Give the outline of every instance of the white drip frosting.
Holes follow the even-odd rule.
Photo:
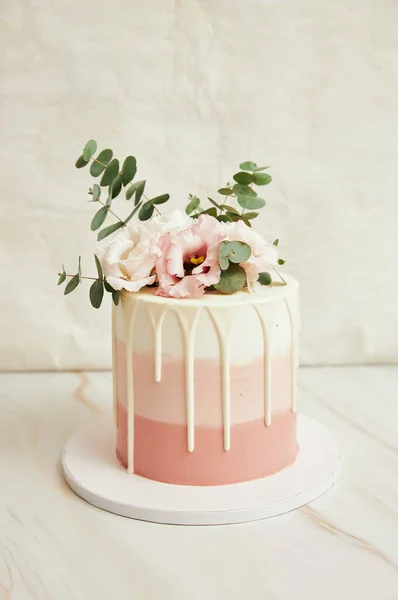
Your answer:
[[[137,293],[123,293],[121,305],[124,315],[126,358],[128,458],[128,472],[134,473],[134,408],[133,341],[134,322],[138,305],[144,305],[153,329],[154,351],[154,377],[156,382],[160,382],[162,374],[162,326],[167,312],[172,311],[176,314],[182,333],[185,362],[187,445],[189,453],[194,450],[194,436],[195,432],[194,411],[195,402],[194,392],[195,336],[199,313],[205,307],[217,333],[221,371],[223,432],[224,450],[229,452],[231,445],[230,373],[230,338],[236,307],[251,305],[255,310],[262,330],[264,363],[264,420],[266,427],[271,425],[272,404],[271,391],[271,359],[273,323],[276,317],[277,310],[269,311],[269,304],[278,308],[278,301],[283,300],[289,317],[290,329],[291,395],[291,411],[296,413],[296,372],[298,360],[298,338],[299,318],[297,284],[294,279],[287,277],[287,286],[273,286],[255,294],[251,294],[243,292],[229,296],[208,294],[200,299],[178,300],[158,297],[147,290]],[[115,413],[117,416],[117,390],[114,384],[114,395]],[[114,342],[116,337],[115,315],[112,319]],[[115,370],[115,350],[113,346],[114,358],[114,379],[116,379]]]

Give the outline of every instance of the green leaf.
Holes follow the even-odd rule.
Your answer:
[[[212,199],[213,198],[208,197],[208,200],[218,209],[223,211],[222,206]]]
[[[93,187],[92,195],[93,197],[93,201],[98,201],[100,197],[101,193],[101,189],[99,185],[98,184],[94,184]]]
[[[243,242],[239,241],[229,241],[225,240],[220,243],[219,248],[219,258],[226,258],[233,263],[238,263],[246,262],[250,258],[251,254],[251,249],[249,245]]]
[[[240,196],[237,200],[240,206],[241,206],[246,209],[253,210],[255,210],[261,208],[265,206],[265,201],[262,199],[257,197],[247,196]]]
[[[121,294],[121,291],[119,290],[114,290],[112,293],[112,298],[115,305],[116,306],[118,306]]]
[[[64,291],[64,295],[66,295],[70,293],[79,285],[80,281],[79,274],[77,273],[72,277],[66,286]]]
[[[240,164],[239,167],[242,171],[255,171],[257,168],[257,164],[251,161],[247,161]]]
[[[280,258],[279,260],[278,258],[278,264],[280,265],[284,265],[286,261]]]
[[[58,286],[62,284],[66,279],[66,272],[64,266],[62,266],[62,270],[63,269],[61,273],[59,273]]]
[[[253,182],[254,180],[254,175],[253,175],[246,172],[242,171],[233,176],[233,178],[236,182],[240,184],[247,185]]]
[[[94,140],[89,140],[84,147],[82,156],[85,161],[89,161],[97,149],[97,142]]]
[[[135,204],[136,206],[139,202],[141,198],[145,188],[146,181],[142,180],[135,183],[130,186],[126,192],[126,198],[127,200],[131,199],[134,194],[136,194],[135,200]]]
[[[253,178],[254,183],[258,186],[263,186],[268,184],[272,181],[272,177],[269,174],[265,173],[254,173]]]
[[[277,247],[279,244],[279,239],[275,239],[277,240],[274,240],[273,245]]]
[[[89,160],[85,160],[83,156],[83,155],[79,157],[76,162],[75,165],[76,168],[81,168],[86,166],[89,162]]]
[[[162,194],[164,195],[160,195],[151,199],[151,202],[156,205],[162,204],[168,201],[170,197],[170,195],[168,194]]]
[[[119,162],[117,159],[113,159],[107,166],[105,170],[101,179],[100,183],[101,187],[110,185],[114,179],[118,176],[119,170]]]
[[[266,272],[263,272],[259,274],[258,280],[261,285],[270,285],[272,281],[270,273]]]
[[[188,204],[185,210],[186,214],[189,215],[195,210],[199,207],[200,203],[200,199],[196,197],[193,197]]]
[[[94,281],[90,288],[89,295],[92,306],[97,309],[100,307],[103,299],[104,292],[104,288],[103,283],[101,279],[96,279],[98,280]]]
[[[137,212],[141,207],[141,203],[137,204],[139,205],[136,205],[132,212],[129,215],[125,220],[124,223],[127,224]]]
[[[104,282],[104,286],[106,291],[110,293],[113,293],[115,291],[113,287],[109,284],[107,280],[105,278]]]
[[[90,168],[90,174],[94,177],[101,175],[104,170],[113,157],[113,151],[110,149],[106,149],[100,152],[100,153],[93,161]]]
[[[227,270],[229,266],[229,260],[227,257],[220,255],[219,258],[219,263],[221,270]]]
[[[257,217],[260,214],[257,212],[248,212],[243,214],[244,218],[247,219],[251,220]]]
[[[221,293],[230,294],[236,292],[242,289],[246,283],[246,274],[244,270],[240,265],[236,264],[230,264],[227,270],[224,270],[221,272],[220,281],[213,286]]]
[[[254,172],[258,172],[263,171],[270,168],[270,166],[264,166],[260,167],[256,167],[254,170]]]
[[[95,231],[101,227],[105,220],[107,216],[109,210],[109,206],[104,206],[99,209],[99,210],[94,216],[91,222],[91,231]]]
[[[238,210],[234,207],[224,204],[222,206],[224,210],[226,210],[228,213],[239,214]]]
[[[213,217],[217,217],[217,209],[215,207],[211,207],[211,208],[205,210],[200,213],[203,214],[207,214]]]
[[[112,182],[109,187],[109,199],[111,200],[118,196],[121,190],[122,186],[122,177],[121,175],[117,175],[117,176]]]
[[[122,176],[123,186],[125,186],[132,181],[136,174],[137,170],[136,158],[132,156],[128,156],[125,160],[123,164],[122,171]]]
[[[228,196],[233,194],[233,190],[231,188],[223,187],[225,188],[220,188],[218,191],[219,194]]]
[[[113,233],[125,225],[124,222],[119,221],[115,223],[109,226],[108,226],[100,231],[97,236],[97,241],[100,241],[109,235]]]
[[[256,197],[257,193],[248,186],[246,185],[240,184],[236,184],[233,186],[233,190],[236,196],[241,196],[248,195]]]
[[[138,216],[141,221],[145,221],[151,218],[153,214],[154,210],[154,206],[152,202],[150,200],[146,202],[145,202],[140,209]]]
[[[228,215],[230,214],[221,214],[216,217],[219,222],[232,222],[232,220],[231,216]]]
[[[103,273],[101,264],[97,256],[97,255],[94,254],[95,261],[98,274],[98,278],[102,281],[103,277]]]

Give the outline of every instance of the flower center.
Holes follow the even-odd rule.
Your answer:
[[[194,268],[201,264],[205,261],[205,256],[198,256],[194,255],[184,262],[184,275],[191,275]]]

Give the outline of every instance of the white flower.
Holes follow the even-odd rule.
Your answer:
[[[259,234],[249,227],[241,220],[234,222],[229,222],[225,223],[228,241],[240,241],[249,245],[251,249],[251,255],[247,262],[241,263],[241,265],[245,270],[248,284],[257,281],[259,274],[269,269],[271,265],[276,265],[278,260],[278,252],[276,247],[271,243],[266,240]]]
[[[131,224],[118,231],[113,238],[104,245],[98,246],[96,253],[101,263],[103,272],[109,284],[116,290],[126,289],[131,292],[138,292],[142,287],[155,283],[156,275],[154,271],[155,262],[161,253],[158,243],[163,234],[170,232],[174,234],[189,226],[191,219],[182,211],[177,210],[164,215],[157,216],[148,221]]]

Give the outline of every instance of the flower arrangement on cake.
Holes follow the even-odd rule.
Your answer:
[[[185,211],[177,210],[163,213],[161,208],[171,199],[167,193],[148,198],[146,180],[136,180],[137,162],[135,157],[129,155],[121,164],[109,148],[97,153],[97,142],[89,139],[75,165],[79,169],[90,165],[90,176],[101,179],[89,189],[90,201],[101,206],[91,221],[91,231],[97,231],[98,246],[94,254],[98,277],[83,276],[80,256],[76,274],[67,274],[64,266],[59,276],[58,285],[66,283],[64,293],[69,294],[85,279],[94,280],[90,288],[90,300],[93,307],[100,308],[105,291],[111,293],[115,305],[119,303],[121,291],[135,292],[150,286],[156,295],[173,298],[197,298],[208,292],[231,294],[244,289],[253,292],[272,282],[272,271],[277,274],[281,282],[286,283],[275,268],[285,263],[278,255],[278,239],[271,243],[251,228],[251,223],[265,205],[265,200],[259,197],[256,189],[267,185],[273,180],[267,172],[270,167],[260,167],[252,161],[241,162],[238,172],[233,175],[233,182],[217,190],[221,200],[208,199],[211,206],[204,208],[199,197],[190,194]],[[125,218],[121,218],[114,212],[113,203],[123,190],[125,199],[134,205]],[[111,218],[113,223],[104,225]]]

